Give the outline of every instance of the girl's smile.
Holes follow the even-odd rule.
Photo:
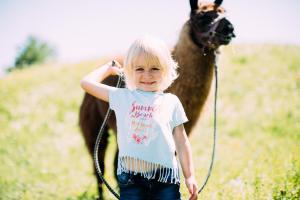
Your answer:
[[[156,83],[155,81],[153,82],[139,82],[142,84],[150,85]]]

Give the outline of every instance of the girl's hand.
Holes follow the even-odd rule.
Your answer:
[[[190,196],[189,200],[196,200],[198,196],[198,187],[194,176],[190,176],[190,177],[185,179],[185,183],[188,190],[190,194]]]
[[[123,73],[123,69],[122,66],[116,61],[114,60],[106,64],[108,67],[109,75],[119,75]],[[114,66],[113,64],[114,62]]]

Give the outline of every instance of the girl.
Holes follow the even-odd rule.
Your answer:
[[[190,194],[190,200],[197,199],[197,185],[195,178],[190,145],[183,124],[188,121],[182,105],[178,97],[170,93],[163,93],[172,83],[177,77],[177,64],[172,58],[170,52],[164,43],[157,39],[147,36],[136,40],[131,46],[127,54],[123,69],[118,62],[115,67],[110,62],[86,75],[81,81],[82,88],[88,93],[104,101],[109,102],[109,106],[115,112],[117,121],[117,140],[119,149],[117,175],[120,188],[120,200],[131,200],[159,199],[170,200],[177,200],[182,198],[179,190],[180,182],[179,165],[176,157],[175,150],[177,152],[185,179],[185,183]],[[126,88],[117,88],[100,83],[106,78],[111,75],[116,75],[124,73],[125,78]]]

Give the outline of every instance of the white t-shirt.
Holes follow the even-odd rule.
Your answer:
[[[172,132],[175,127],[188,121],[182,105],[177,96],[170,93],[156,92],[148,92],[140,90],[130,90],[126,88],[117,88],[109,92],[109,104],[111,109],[115,111],[117,122],[117,138],[119,150],[117,175],[123,172],[142,173],[146,178],[150,179],[158,175],[161,182],[166,182],[168,176],[172,173],[172,182],[176,183],[180,182],[179,175],[179,165],[175,155],[175,145]]]

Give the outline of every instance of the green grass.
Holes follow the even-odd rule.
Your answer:
[[[300,59],[299,55],[300,47],[294,46],[259,45],[236,45],[223,48],[219,61],[218,132],[216,158],[212,174],[206,187],[200,195],[200,199],[236,200],[255,200],[266,199],[283,200],[287,199],[300,200]],[[0,199],[6,200],[19,199],[29,200],[34,199],[49,199],[82,200],[95,199],[97,195],[96,182],[92,169],[92,160],[89,155],[86,148],[78,126],[78,117],[79,109],[83,96],[79,83],[81,77],[106,60],[102,59],[70,65],[64,64],[50,64],[42,66],[37,66],[19,71],[14,71],[0,81]],[[194,161],[196,166],[196,174],[200,186],[204,180],[209,166],[211,152],[213,127],[212,120],[212,108],[213,97],[211,92],[203,114],[190,138],[192,145]],[[112,168],[113,152],[116,147],[114,135],[112,136],[106,161],[108,169]],[[113,172],[109,170],[105,175],[115,188]],[[189,196],[183,182],[181,189],[184,200]],[[106,199],[114,199],[111,194],[105,189]]]

